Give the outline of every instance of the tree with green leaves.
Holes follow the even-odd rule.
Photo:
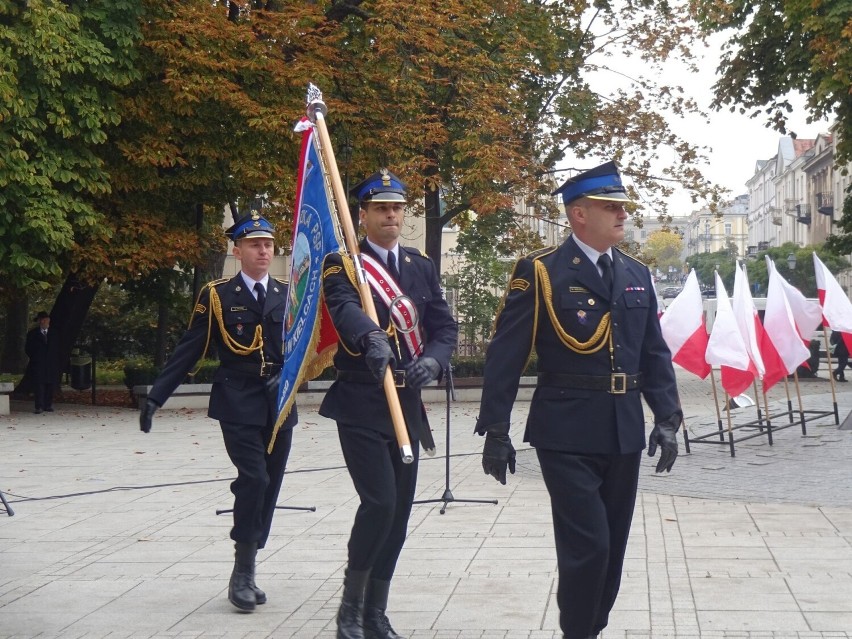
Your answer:
[[[715,86],[714,108],[727,106],[733,111],[749,112],[752,117],[764,116],[767,122],[785,134],[788,114],[794,110],[789,100],[790,93],[797,92],[805,96],[811,119],[835,118],[838,123],[839,141],[836,160],[838,167],[852,162],[852,102],[849,98],[852,87],[852,14],[848,0],[782,0],[778,2],[763,2],[756,0],[735,0],[728,2],[702,0],[696,3],[697,14],[703,28],[710,32],[722,32],[729,36],[723,47],[720,68],[721,77]]]
[[[460,229],[456,250],[464,258],[447,274],[446,283],[457,291],[456,306],[460,332],[460,343],[469,348],[473,353],[484,352],[484,346],[491,333],[496,312],[507,285],[509,276],[516,256],[541,247],[541,239],[521,224],[514,209],[499,209],[490,215],[480,216],[468,211],[457,218]]]

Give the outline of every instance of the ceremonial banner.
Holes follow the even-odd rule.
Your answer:
[[[299,385],[304,381],[314,378],[330,365],[336,349],[337,334],[326,311],[322,307],[322,269],[324,257],[329,253],[339,251],[340,243],[332,211],[334,206],[332,196],[321,169],[314,127],[305,118],[295,129],[303,132],[296,196],[289,292],[285,315],[284,332],[284,361],[278,392],[278,416],[269,448],[271,452],[278,430],[292,408]]]

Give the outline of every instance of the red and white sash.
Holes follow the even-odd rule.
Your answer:
[[[423,334],[417,315],[417,309],[410,297],[406,296],[396,281],[389,275],[384,264],[379,260],[365,253],[360,253],[370,287],[377,293],[390,312],[391,319],[398,331],[402,334],[403,340],[412,358],[415,359],[423,353]]]

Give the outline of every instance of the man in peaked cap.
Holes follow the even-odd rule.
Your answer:
[[[435,264],[419,251],[399,245],[406,204],[404,184],[385,168],[356,185],[351,192],[359,202],[359,219],[366,236],[359,248],[370,280],[378,321],[374,322],[362,309],[351,258],[337,253],[326,256],[323,269],[323,294],[340,339],[334,361],[337,377],[320,406],[320,415],[336,420],[345,462],[360,500],[348,545],[348,557],[342,600],[337,619],[337,639],[399,639],[386,614],[390,583],[405,539],[416,486],[420,439],[432,440],[420,395],[421,387],[441,376],[457,343],[457,326],[443,297]],[[400,403],[410,436],[414,460],[410,465],[402,462],[386,397],[381,385],[388,367],[394,371]]]
[[[28,367],[31,373],[34,385],[34,412],[38,414],[44,412],[53,412],[53,397],[55,387],[59,380],[60,372],[58,365],[58,335],[56,330],[50,330],[50,315],[45,311],[39,311],[33,319],[38,325],[27,332],[25,343],[25,352],[29,359]]]
[[[538,356],[538,379],[523,438],[535,447],[551,502],[559,575],[557,598],[562,632],[566,639],[596,638],[606,624],[617,595],[635,499],[645,434],[642,395],[653,413],[656,424],[649,436],[648,455],[661,451],[655,472],[670,471],[677,455],[676,432],[682,420],[671,355],[662,337],[650,269],[614,247],[624,239],[625,203],[630,201],[615,163],[609,162],[567,180],[555,193],[562,196],[573,233],[559,246],[536,251],[516,263],[486,356],[481,404],[475,432],[486,436],[482,458],[483,470],[505,485],[507,469],[514,473],[515,453],[509,436],[511,411],[522,371],[533,348]]]
[[[207,416],[220,421],[226,450],[237,471],[237,478],[230,486],[234,495],[233,522],[229,537],[235,542],[235,563],[228,587],[229,601],[240,610],[248,612],[266,601],[266,594],[255,584],[255,563],[257,550],[265,546],[291,446],[293,428],[297,420],[295,405],[278,432],[271,453],[267,453],[277,416],[277,392],[283,360],[283,324],[289,283],[268,275],[275,253],[272,225],[256,211],[240,218],[224,233],[234,242],[233,253],[240,262],[241,270],[234,278],[211,281],[201,291],[187,330],[152,387],[140,415],[140,429],[147,434],[151,429],[153,416],[206,352],[211,338],[215,343],[220,363],[213,380]]]

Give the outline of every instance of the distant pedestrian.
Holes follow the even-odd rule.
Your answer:
[[[838,331],[832,331],[830,339],[830,343],[835,345],[833,353],[837,366],[833,372],[833,376],[836,381],[842,382],[846,382],[845,374],[845,370],[848,364],[849,358],[849,352],[842,333]]]
[[[60,376],[58,364],[58,334],[55,329],[50,329],[50,315],[44,311],[39,311],[34,320],[39,324],[27,333],[25,345],[25,352],[29,358],[28,369],[34,384],[34,412],[38,414],[44,412],[54,412],[53,399],[55,388]]]

